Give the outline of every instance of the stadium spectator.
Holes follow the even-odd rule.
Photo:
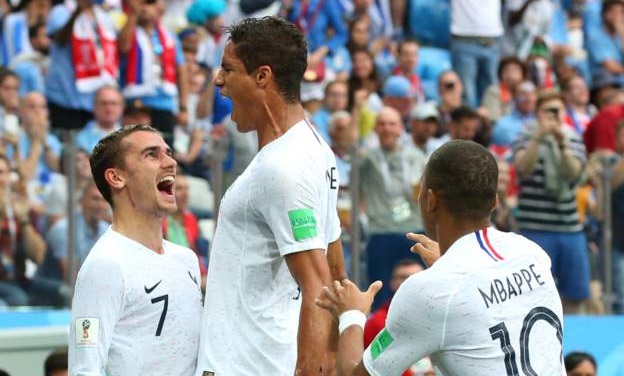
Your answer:
[[[588,32],[586,47],[588,51],[590,66],[594,75],[602,73],[606,73],[616,77],[619,83],[623,83],[622,79],[624,72],[624,63],[622,41],[624,38],[624,2],[620,0],[607,0],[603,2],[601,13],[602,21],[602,27],[593,29]]]
[[[41,204],[45,199],[49,191],[52,173],[60,170],[61,141],[49,131],[48,111],[45,98],[42,94],[35,92],[30,92],[21,100],[20,111],[21,129],[18,136],[18,145],[17,150],[9,153],[11,158],[15,158],[18,164],[20,173],[28,185],[29,193],[34,204]]]
[[[584,301],[589,298],[589,282],[590,276],[586,237],[579,221],[575,190],[581,181],[586,162],[585,148],[579,136],[565,125],[565,109],[563,99],[557,91],[547,91],[538,96],[537,109],[537,124],[527,128],[513,145],[513,159],[519,179],[519,190],[517,220],[518,226],[522,234],[543,247],[552,259],[552,272],[557,280],[557,285],[562,299],[565,313],[581,313]]]
[[[574,75],[563,81],[562,80],[561,88],[566,104],[566,112],[567,114],[566,123],[580,135],[584,133],[588,125],[596,111],[595,107],[589,103],[589,90],[584,78],[579,75]]]
[[[448,132],[449,125],[452,121],[451,116],[451,112],[455,109],[462,106],[463,102],[462,97],[464,87],[458,75],[455,71],[450,70],[441,73],[438,78],[438,88],[439,98],[438,111],[440,115],[440,123],[435,136],[440,137]]]
[[[592,153],[598,150],[607,150],[616,151],[616,125],[624,119],[624,102],[611,105],[603,108],[597,113],[589,123],[583,135],[583,140],[588,153]]]
[[[500,38],[503,34],[503,27],[501,17],[501,0],[451,0],[451,24],[450,28],[452,36],[450,49],[453,69],[457,72],[465,88],[464,97],[466,104],[475,108],[479,106],[479,102],[488,87],[496,81],[496,71],[500,54]]]
[[[4,69],[0,69],[0,122],[3,132],[17,133],[19,124],[18,115],[20,103],[19,93],[20,83],[19,77],[12,71]]]
[[[487,88],[482,101],[482,105],[487,111],[488,117],[495,122],[512,111],[514,102],[513,99],[516,85],[517,85],[526,79],[526,70],[523,61],[514,56],[508,56],[501,59],[499,63],[497,72],[498,82],[491,85]]]
[[[0,305],[21,306],[29,304],[29,298],[26,289],[28,285],[28,278],[26,274],[26,265],[28,259],[36,265],[40,265],[43,261],[46,250],[46,244],[36,228],[34,223],[35,215],[30,209],[30,202],[23,179],[19,178],[15,181],[11,171],[10,159],[0,154],[0,212],[4,213],[1,220],[0,225],[3,230],[0,234],[0,251],[2,255],[0,259]]]
[[[499,119],[494,126],[492,134],[492,143],[499,146],[510,147],[519,135],[527,126],[536,121],[536,108],[537,94],[535,85],[530,81],[524,81],[515,86],[513,93],[513,109],[509,114]]]
[[[565,367],[567,376],[597,376],[597,365],[596,361],[592,355],[588,353],[584,352],[579,352],[575,351],[567,354],[564,358]]]
[[[105,85],[116,85],[119,74],[116,31],[108,15],[97,2],[86,0],[78,0],[76,9],[72,12],[64,3],[54,6],[48,16],[48,32],[52,39],[50,50],[50,64],[45,83],[45,94],[48,102],[53,130],[68,129],[81,129],[92,117],[95,90]],[[72,53],[75,51],[84,51],[85,53]]]
[[[555,283],[549,271],[550,261],[545,251],[531,241],[516,234],[501,232],[488,227],[489,216],[496,204],[497,167],[495,159],[487,149],[473,142],[458,140],[446,144],[432,154],[425,169],[419,201],[427,231],[435,240],[424,235],[406,234],[411,240],[417,242],[410,250],[423,256],[430,268],[411,276],[401,285],[392,300],[385,326],[368,348],[363,348],[363,328],[372,300],[381,287],[379,280],[371,284],[366,292],[361,292],[355,284],[348,280],[337,281],[323,289],[318,305],[329,310],[339,321],[340,337],[337,358],[337,368],[340,375],[398,375],[424,356],[430,356],[436,367],[446,374],[484,376],[518,373],[520,366],[518,351],[526,355],[523,368],[532,370],[534,374],[563,375],[562,346],[562,328],[563,314]],[[525,287],[510,300],[508,294],[498,296],[494,287],[514,273],[524,273],[531,277],[532,290]],[[520,348],[508,339],[519,335],[531,335],[531,341]],[[527,329],[526,322],[535,322],[540,317],[549,330]]]
[[[416,103],[422,103],[426,100],[423,86],[420,78],[417,72],[419,61],[419,51],[420,47],[418,43],[415,39],[406,39],[398,43],[397,54],[398,65],[393,69],[393,75],[398,75],[403,76],[408,79],[411,85],[410,88],[410,96],[414,101]]]
[[[120,128],[124,105],[122,95],[116,87],[112,86],[104,86],[96,91],[94,98],[93,113],[94,119],[88,122],[83,129],[78,132],[75,138],[76,147],[86,151],[90,154],[97,143],[108,134]]]
[[[47,356],[44,365],[44,376],[68,376],[68,358],[67,347],[55,350]]]
[[[187,177],[181,173],[177,173],[175,192],[177,208],[175,212],[167,215],[163,221],[163,237],[168,240],[174,243],[191,249],[197,254],[200,264],[200,271],[202,279],[201,287],[204,291],[206,284],[207,262],[207,240],[203,238],[200,232],[199,223],[197,217],[188,209],[190,186]]]
[[[150,124],[162,133],[168,145],[174,146],[174,126],[177,124],[186,126],[188,122],[188,82],[181,45],[177,37],[163,26],[160,8],[165,0],[133,0],[128,2],[127,21],[119,35],[119,51],[125,64],[125,70],[122,75],[123,86],[122,91],[123,96],[129,101],[139,101],[150,111]]]
[[[536,38],[543,39],[547,39],[551,26],[555,9],[552,0],[513,0],[505,2],[505,15],[507,20],[503,42],[505,53],[510,54],[514,54],[521,59],[526,59],[528,56]]]
[[[37,271],[33,281],[32,296],[37,305],[68,306],[71,300],[71,288],[66,282],[72,266],[69,262],[69,218],[65,216],[54,223],[49,229],[45,237],[48,247],[44,261]],[[107,230],[109,226],[109,206],[93,181],[90,181],[80,194],[79,205],[73,214],[75,237],[73,241],[75,252],[76,265],[81,266],[89,252],[96,242]]]
[[[49,50],[51,41],[47,33],[47,28],[45,23],[41,22],[29,27],[28,34],[32,50],[28,51],[24,51],[13,58],[10,67],[20,77],[20,97],[31,91],[45,92],[45,86],[44,79],[49,67]]]
[[[404,123],[409,122],[409,116],[414,104],[416,103],[416,98],[412,95],[410,82],[406,77],[399,75],[395,75],[386,79],[383,85],[382,90],[383,98],[382,98],[384,106],[393,108],[399,112]]]
[[[497,192],[498,204],[492,213],[491,220],[493,226],[498,230],[506,232],[517,232],[517,224],[513,213],[517,206],[517,196],[514,191],[511,191],[510,186],[515,182],[511,180],[515,177],[512,170],[513,166],[503,158],[497,158],[498,170],[498,177]]]
[[[29,28],[46,20],[51,6],[51,0],[26,0],[19,3],[19,9],[4,16],[2,22],[2,66],[9,66],[13,61],[16,56],[23,52],[30,52],[32,48],[29,37]]]
[[[222,67],[214,81],[233,102],[232,120],[240,132],[257,132],[259,151],[248,167],[227,192],[221,203],[215,236],[212,243],[200,348],[196,375],[215,373],[224,375],[243,374],[315,374],[328,365],[323,363],[329,341],[331,318],[313,304],[323,285],[345,275],[336,205],[338,186],[335,160],[330,149],[307,120],[300,100],[300,84],[307,65],[305,36],[295,27],[279,17],[249,18],[231,27],[222,62]],[[317,3],[311,2],[307,11],[312,12]]]
[[[113,223],[89,252],[78,274],[72,304],[69,339],[69,374],[105,374],[111,376],[136,374],[192,376],[196,362],[201,318],[201,295],[198,259],[193,251],[162,239],[162,222],[165,215],[176,210],[174,191],[175,185],[176,162],[171,156],[171,150],[157,130],[145,125],[124,127],[108,135],[96,146],[90,160],[94,179],[99,190],[113,209]]]
[[[377,117],[375,128],[379,141],[379,146],[371,149],[363,159],[359,168],[363,209],[369,222],[366,256],[367,273],[369,281],[381,280],[385,282],[389,281],[394,266],[405,257],[404,250],[409,247],[409,242],[404,235],[407,231],[418,232],[424,230],[418,206],[414,199],[414,190],[419,182],[426,160],[425,154],[413,147],[407,146],[400,142],[401,135],[405,133],[401,118],[397,111],[385,106]],[[389,297],[391,291],[386,288],[381,291],[376,300],[375,308]],[[418,260],[417,255],[411,256]]]
[[[438,128],[439,116],[438,110],[433,102],[426,102],[413,108],[410,115],[411,123],[411,136],[415,147],[419,149],[428,156],[435,150],[435,143],[434,136]]]
[[[464,106],[460,106],[451,112],[451,120],[447,133],[441,137],[436,139],[432,143],[432,147],[436,149],[450,140],[458,139],[467,140],[474,140],[483,125],[482,119],[478,113],[470,107]]]
[[[346,10],[346,20],[351,21],[357,19],[366,19],[368,22],[368,32],[373,43],[388,43],[393,35],[395,31],[391,17],[391,9],[389,0],[376,1],[362,0],[351,1],[352,5]],[[341,2],[341,4],[345,4],[349,2]]]
[[[338,111],[346,111],[348,107],[348,85],[343,81],[330,81],[325,87],[325,92],[323,105],[317,112],[312,115],[311,120],[325,140],[329,142],[330,137],[329,132],[329,122],[332,114]]]
[[[197,53],[193,59],[202,65],[212,70],[219,68],[219,59],[222,54],[226,39],[222,37],[225,19],[224,18],[224,13],[226,9],[226,2],[223,0],[195,0],[188,8],[186,15],[190,23],[201,27],[202,31],[198,46]]]
[[[366,105],[372,112],[376,113],[382,108],[382,102],[379,94],[382,84],[378,73],[375,67],[372,55],[365,49],[360,49],[356,51],[353,51],[351,56],[352,60],[352,71],[348,81],[349,89],[349,100],[350,108],[352,108],[355,102],[356,91],[362,90],[366,92]],[[363,132],[362,137],[366,136],[367,132]]]

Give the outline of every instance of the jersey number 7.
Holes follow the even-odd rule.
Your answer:
[[[155,336],[160,336],[162,331],[168,308],[168,294],[164,295],[151,299],[151,303],[153,304],[157,303],[161,301],[164,301],[163,310],[160,317],[157,328]]]
[[[520,344],[520,351],[521,365],[524,375],[531,376],[538,376],[538,374],[531,365],[529,354],[529,338],[533,325],[540,320],[544,320],[556,329],[556,337],[562,345],[562,326],[560,321],[556,314],[548,308],[539,306],[533,309],[525,316],[519,340]],[[504,359],[506,368],[507,376],[520,376],[516,361],[515,351],[511,343],[508,330],[504,322],[498,324],[489,328],[493,340],[500,340],[501,349],[505,355]]]

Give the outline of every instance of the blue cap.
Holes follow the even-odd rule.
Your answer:
[[[382,90],[383,96],[388,97],[409,98],[411,95],[411,82],[406,78],[402,76],[390,76],[385,82]]]
[[[200,25],[204,24],[207,19],[215,17],[220,15],[225,12],[226,4],[224,0],[195,0],[187,10],[186,15],[188,21],[194,24]]]
[[[71,16],[69,9],[63,4],[58,4],[52,8],[47,18],[46,24],[47,34],[51,35],[55,33],[65,26],[69,20]]]

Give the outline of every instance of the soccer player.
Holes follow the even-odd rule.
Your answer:
[[[196,366],[201,310],[200,274],[197,256],[191,250],[163,240],[161,229],[163,218],[176,210],[175,191],[176,163],[161,135],[152,127],[141,125],[125,127],[108,135],[97,144],[90,158],[91,167],[97,187],[113,209],[112,225],[93,247],[79,271],[73,300],[69,342],[69,375],[148,375],[153,376],[192,375]]]
[[[298,375],[318,375],[327,352],[332,316],[314,304],[323,286],[344,275],[340,229],[336,206],[338,185],[335,157],[315,128],[304,116],[304,111],[299,101],[300,83],[307,64],[306,44],[303,36],[295,26],[281,19],[269,17],[241,21],[229,29],[229,37],[222,59],[222,67],[214,82],[233,103],[232,119],[240,132],[257,131],[260,150],[247,168],[230,187],[222,199],[211,251],[197,371],[197,376]]]
[[[336,281],[323,291],[317,303],[339,317],[340,338],[338,347],[337,366],[339,375],[397,375],[420,358],[429,355],[440,371],[446,376],[463,375],[480,376],[503,375],[563,375],[562,344],[562,306],[550,269],[550,259],[538,245],[517,234],[501,232],[487,226],[490,214],[496,204],[496,194],[498,170],[496,160],[488,150],[471,141],[455,140],[445,144],[431,155],[424,172],[419,199],[426,230],[431,239],[424,235],[408,234],[409,238],[418,242],[412,249],[431,265],[428,269],[410,277],[400,286],[391,303],[385,327],[367,349],[363,349],[362,333],[365,317],[374,296],[381,286],[379,281],[372,283],[367,292],[361,292],[350,280]]]

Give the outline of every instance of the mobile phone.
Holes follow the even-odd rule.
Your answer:
[[[559,117],[559,108],[554,107],[552,108],[546,108],[545,110],[549,113],[553,115],[554,117],[558,119]]]
[[[453,90],[455,87],[455,83],[453,82],[449,82],[444,84],[444,88],[448,91]]]

